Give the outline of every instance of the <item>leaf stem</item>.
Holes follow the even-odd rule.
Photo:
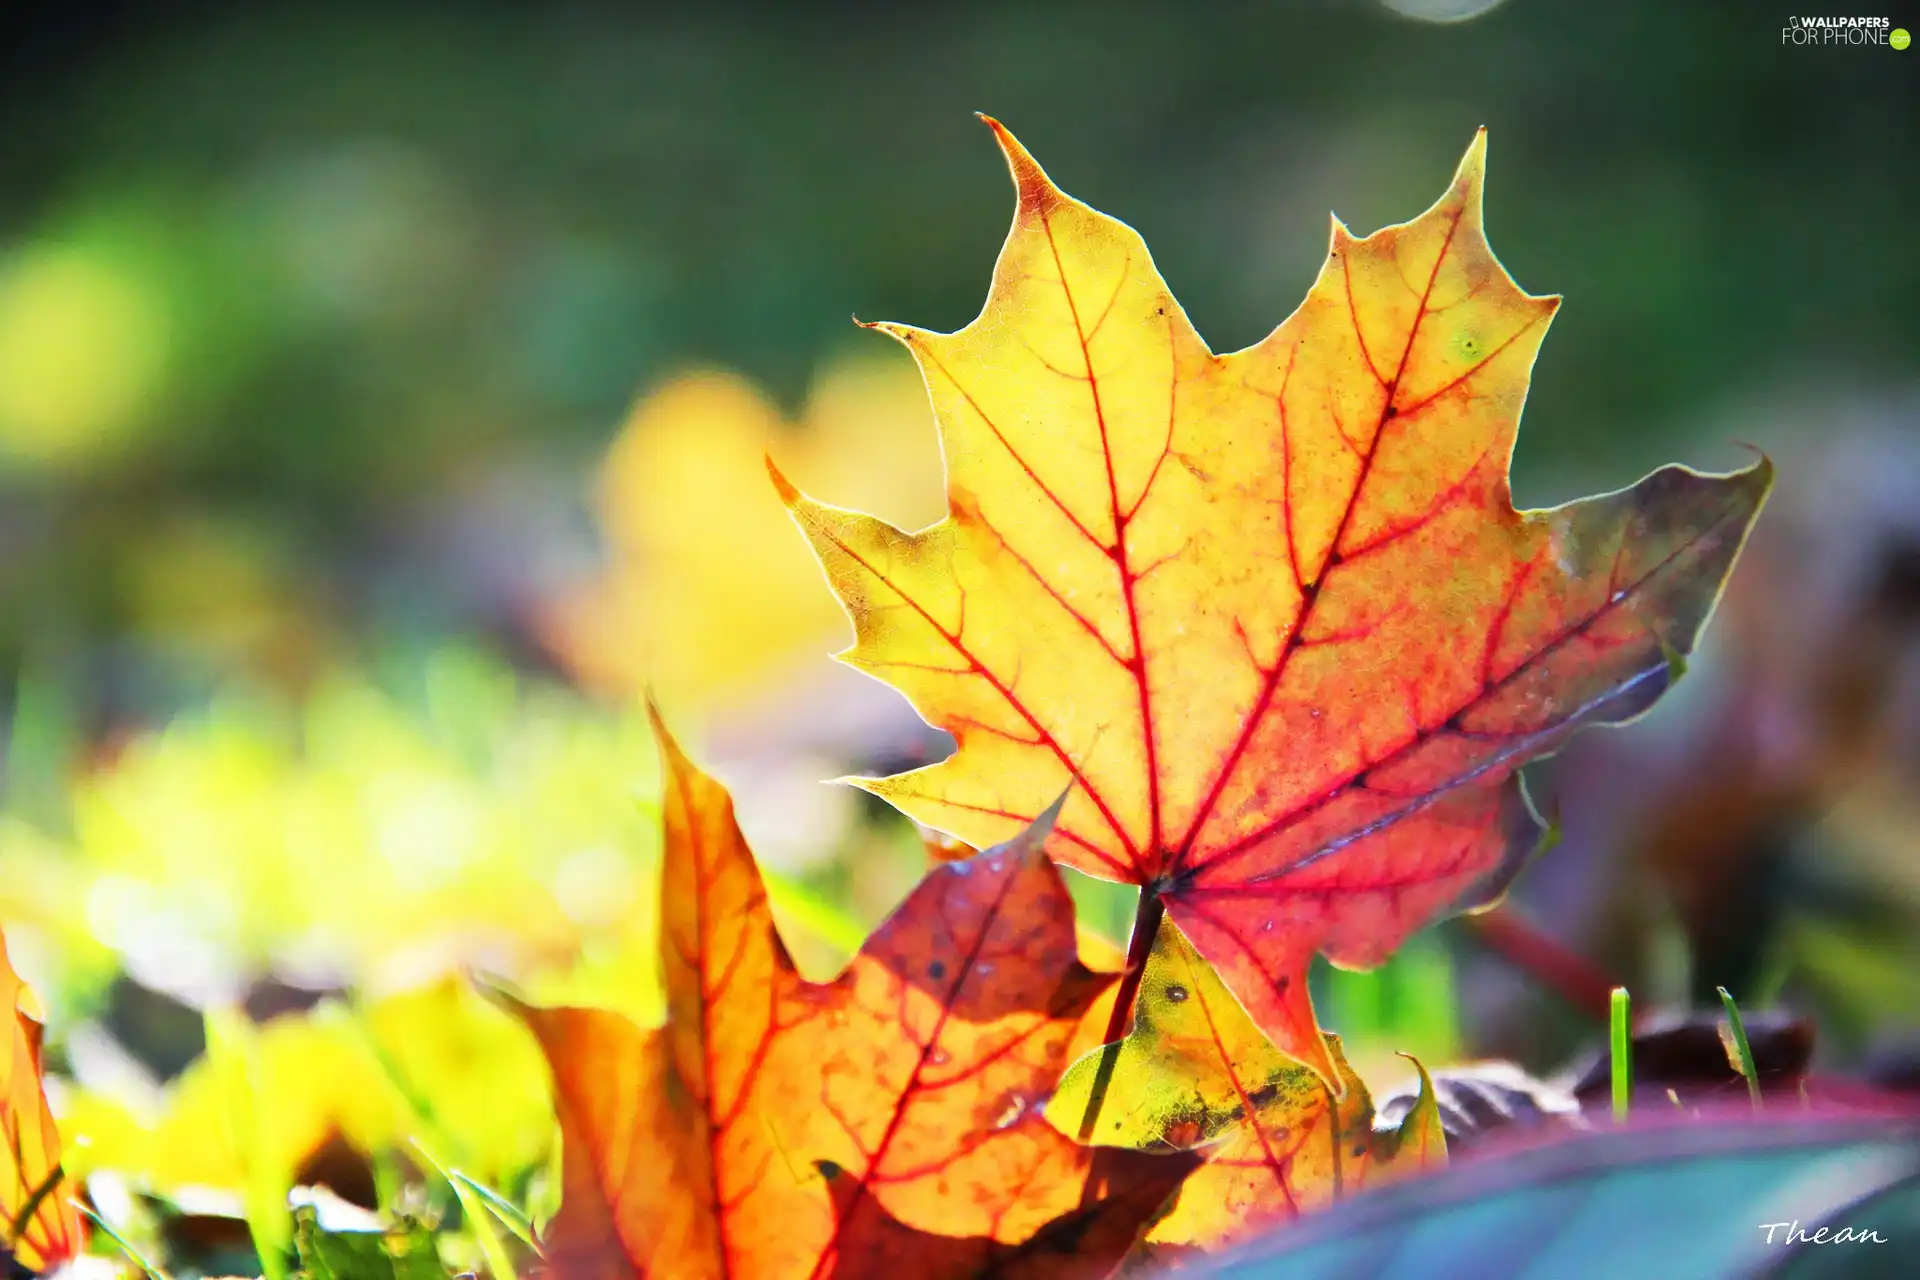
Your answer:
[[[1129,942],[1125,968],[1122,973],[1103,1042],[1119,1041],[1125,1033],[1142,980],[1145,964],[1159,930],[1164,913],[1164,902],[1156,888],[1147,885],[1141,889]]]
[[[1121,974],[1103,1041],[1104,1046],[1078,1134],[1078,1140],[1085,1144],[1090,1140],[1117,1066],[1120,1042],[1125,1034],[1140,987],[1145,965],[1164,916],[1164,902],[1154,886],[1142,886],[1129,943],[1125,969]]]

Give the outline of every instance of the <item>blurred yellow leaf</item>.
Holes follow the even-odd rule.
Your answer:
[[[655,1007],[650,963],[652,927],[647,893],[657,836],[646,816],[656,763],[637,719],[595,711],[558,692],[485,689],[485,679],[433,669],[427,681],[450,686],[422,712],[357,679],[335,677],[297,709],[227,700],[200,716],[131,742],[111,764],[73,785],[70,839],[12,820],[0,845],[0,914],[30,924],[68,958],[57,977],[82,983],[104,977],[103,948],[137,978],[196,1002],[230,993],[262,971],[387,990],[475,967],[520,981],[572,967],[583,954],[620,964],[631,985],[629,1011],[647,1017]]]
[[[226,1063],[218,1052],[192,1063],[169,1092],[163,1113],[148,1122],[107,1096],[78,1090],[61,1123],[76,1148],[71,1162],[80,1175],[107,1168],[167,1193],[184,1188],[244,1189],[253,1178],[276,1177],[289,1183],[303,1160],[337,1130],[362,1138],[396,1130],[398,1105],[378,1065],[350,1030],[331,1018],[299,1015],[279,1018],[254,1030]],[[243,1070],[251,1099],[243,1124],[235,1121],[236,1072]]]
[[[477,993],[467,981],[446,979],[425,987],[374,1002],[362,1011],[361,1024],[389,1082],[403,1095],[408,1109],[397,1130],[369,1129],[347,1135],[365,1150],[416,1139],[430,1143],[437,1155],[488,1186],[503,1184],[542,1161],[551,1149],[555,1128],[544,1058],[523,1026]]]
[[[108,1168],[164,1193],[189,1188],[243,1189],[270,1184],[291,1185],[296,1171],[335,1134],[368,1155],[404,1149],[418,1139],[483,1182],[503,1184],[539,1165],[547,1156],[555,1132],[544,1064],[525,1030],[456,979],[371,1002],[357,1013],[333,1004],[273,1020],[241,1037],[228,1027],[229,1054],[214,1053],[193,1063],[168,1093],[162,1114],[146,1120],[115,1099],[83,1090],[74,1096],[61,1125],[75,1149],[69,1164],[80,1175]],[[237,1125],[235,1071],[244,1068],[247,1104]]]
[[[798,423],[789,425],[765,397],[740,378],[718,373],[688,374],[660,388],[637,405],[602,466],[597,501],[611,561],[603,577],[553,604],[543,621],[550,644],[585,681],[605,691],[631,695],[648,685],[676,702],[713,706],[745,703],[851,635],[840,606],[817,590],[818,567],[765,479],[763,456],[777,452],[783,468],[911,529],[944,515],[942,471],[924,385],[910,361],[868,359],[830,366],[821,376]]]

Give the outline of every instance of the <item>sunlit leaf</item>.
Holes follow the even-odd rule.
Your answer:
[[[1053,1131],[1039,1110],[1088,1011],[1112,980],[1079,964],[1070,898],[1039,846],[1045,825],[1008,845],[936,868],[831,984],[811,984],[798,976],[768,914],[765,890],[721,786],[696,770],[661,731],[668,776],[662,917],[668,1022],[649,1032],[608,1011],[516,1007],[544,1044],[553,1072],[565,1154],[563,1202],[543,1244],[557,1278],[647,1274],[774,1277],[831,1274],[854,1265],[853,1242],[870,1230],[897,1241],[893,1228],[975,1239],[994,1258],[1009,1258],[1052,1224],[1118,1197],[1143,1215],[1185,1174],[1185,1164],[1143,1157],[1117,1165]],[[1113,1263],[1131,1240],[1119,1204],[1083,1222]]]
[[[10,1250],[29,1270],[50,1270],[77,1256],[86,1244],[86,1229],[69,1200],[76,1193],[62,1169],[60,1135],[47,1105],[42,1082],[42,1025],[31,1013],[31,994],[12,967],[0,933],[0,1040],[0,1156],[0,1253]]]
[[[1328,1036],[1329,1056],[1345,1089],[1337,1099],[1315,1072],[1275,1049],[1171,921],[1166,921],[1145,964],[1132,1031],[1125,1040],[1084,1055],[1063,1077],[1046,1113],[1052,1124],[1085,1142],[1147,1151],[1200,1150],[1207,1161],[1185,1180],[1172,1207],[1146,1233],[1148,1246],[1213,1249],[1275,1223],[1307,1214],[1380,1179],[1383,1171],[1398,1173],[1444,1164],[1445,1148],[1430,1084],[1399,1130],[1376,1133],[1368,1090],[1347,1064],[1337,1037]]]
[[[927,378],[948,465],[949,515],[917,533],[806,497],[775,479],[856,625],[846,661],[896,686],[958,745],[945,762],[862,784],[920,820],[978,845],[1009,837],[1074,784],[1048,849],[1071,867],[1148,887],[1279,1045],[1333,1079],[1304,978],[1316,950],[1346,966],[1374,966],[1428,918],[1497,897],[1543,829],[1522,795],[1516,769],[1587,723],[1615,723],[1645,709],[1673,679],[1673,656],[1690,651],[1772,480],[1768,462],[1722,477],[1667,466],[1626,490],[1539,512],[1513,509],[1507,471],[1533,360],[1559,300],[1520,291],[1482,233],[1484,137],[1474,140],[1445,194],[1420,218],[1357,240],[1336,220],[1327,258],[1303,305],[1268,337],[1240,353],[1214,355],[1191,326],[1135,231],[1063,194],[1006,130],[994,125],[1018,190],[1017,211],[981,317],[952,335],[880,324],[912,351]]]

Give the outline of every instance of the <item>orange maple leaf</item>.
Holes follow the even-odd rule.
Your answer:
[[[0,1162],[0,1243],[31,1271],[49,1271],[78,1255],[85,1246],[86,1231],[70,1199],[72,1192],[61,1166],[60,1137],[43,1092],[41,1048],[43,1025],[23,1007],[29,991],[12,967],[0,932],[0,1016],[5,1016],[7,1045],[0,1048]]]
[[[831,984],[811,984],[797,974],[770,916],[764,887],[722,787],[688,762],[655,719],[665,760],[662,953],[669,1019],[650,1032],[609,1011],[514,1007],[539,1038],[552,1068],[563,1137],[563,1200],[545,1247],[557,1280],[645,1273],[694,1278],[883,1275],[919,1235],[944,1238],[920,1249],[939,1274],[1020,1275],[1060,1263],[1066,1242],[1085,1274],[1102,1274],[1126,1251],[1141,1224],[1192,1165],[1156,1156],[1090,1151],[1053,1130],[1040,1111],[1087,1012],[1114,980],[1079,964],[1071,900],[1041,848],[1045,828],[932,872]]]
[[[930,391],[948,466],[949,516],[917,533],[811,499],[774,479],[854,621],[857,642],[841,658],[895,686],[958,745],[946,761],[889,778],[855,780],[922,822],[980,846],[1010,836],[1074,784],[1048,851],[1086,873],[1144,886],[1127,975],[1134,982],[1165,909],[1279,1045],[1337,1082],[1308,998],[1305,969],[1316,950],[1346,966],[1371,967],[1434,915],[1495,899],[1541,833],[1515,771],[1586,723],[1617,723],[1649,707],[1695,642],[1772,480],[1767,461],[1726,476],[1663,467],[1628,489],[1539,512],[1513,509],[1507,471],[1532,363],[1559,299],[1526,295],[1496,260],[1482,232],[1484,134],[1475,138],[1445,195],[1418,219],[1356,240],[1336,219],[1328,257],[1304,304],[1267,338],[1240,353],[1214,355],[1191,326],[1134,230],[1063,194],[1005,129],[989,120],[1012,168],[1018,207],[982,314],[955,334],[878,324],[915,354]]]

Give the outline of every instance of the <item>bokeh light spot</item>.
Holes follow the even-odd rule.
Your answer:
[[[1381,0],[1383,7],[1401,16],[1415,20],[1436,23],[1448,23],[1463,22],[1480,16],[1499,6],[1504,0]]]
[[[22,250],[0,269],[0,451],[18,464],[51,468],[81,467],[123,447],[141,425],[161,384],[166,364],[168,325],[164,307],[148,285],[95,254],[69,246],[41,245]]]

